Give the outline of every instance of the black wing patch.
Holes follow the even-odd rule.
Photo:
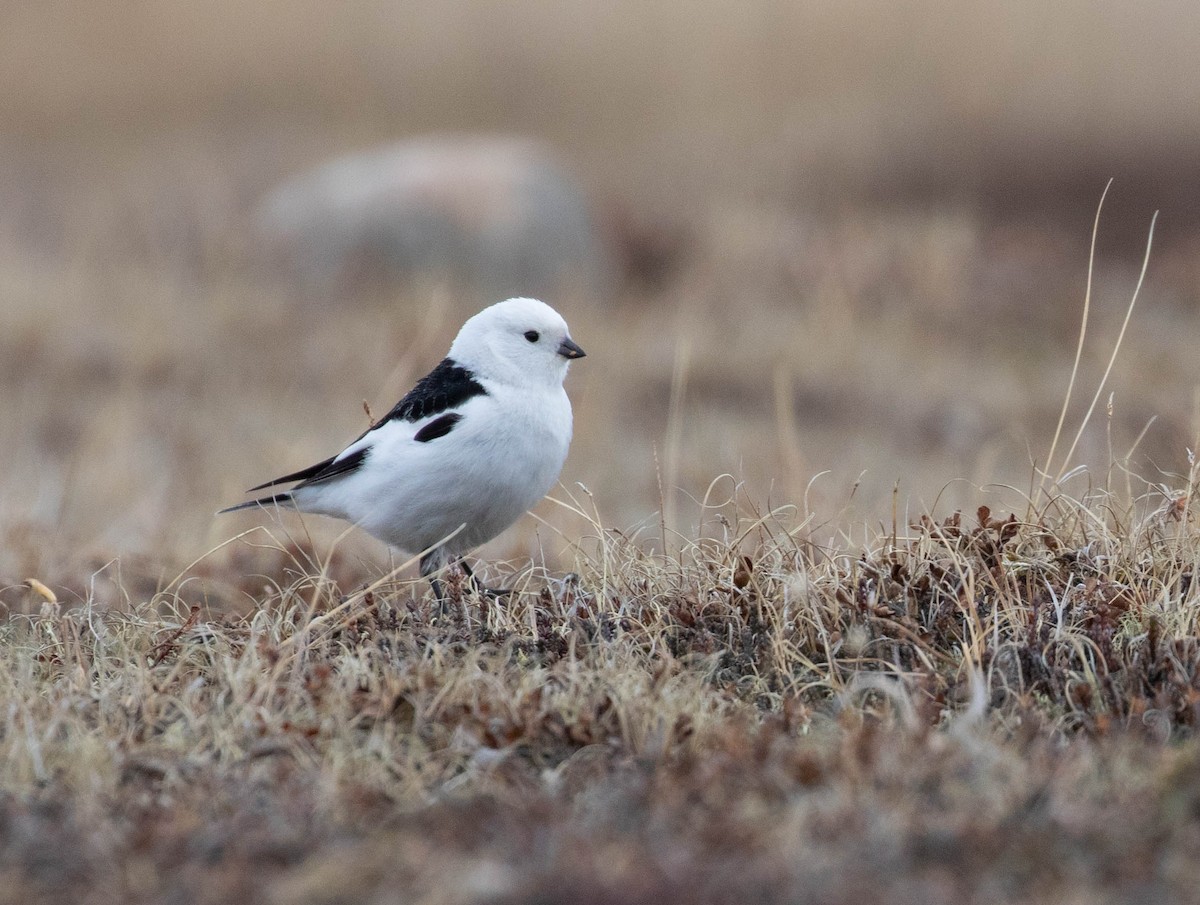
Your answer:
[[[369,451],[369,447],[364,447],[340,459],[332,457],[300,471],[270,481],[252,488],[247,492],[251,492],[293,481],[301,481],[304,486],[329,480],[335,477],[355,471],[364,463]]]
[[[372,431],[393,420],[418,421],[456,408],[474,396],[487,395],[486,391],[470,371],[446,357],[416,384],[385,416],[357,438],[354,442],[360,440]],[[294,481],[311,484],[325,481],[357,470],[366,459],[370,448],[364,447],[341,459],[331,457],[304,469],[251,488],[250,492]],[[428,442],[448,433],[462,416],[452,413],[445,418],[439,418],[424,426],[414,438],[421,442]]]
[[[446,358],[428,374],[419,380],[410,392],[371,429],[377,428],[388,421],[400,419],[413,422],[456,408],[475,396],[487,395],[486,390],[475,378],[471,371]]]
[[[425,443],[447,435],[464,416],[456,412],[449,412],[424,425],[414,436],[415,441]]]

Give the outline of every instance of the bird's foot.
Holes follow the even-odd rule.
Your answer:
[[[514,592],[510,589],[486,587],[476,576],[473,571],[465,561],[460,561],[458,564],[466,578],[466,583],[481,597],[499,600],[504,600]]]
[[[437,606],[437,617],[442,618],[448,617],[455,608],[461,609],[464,620],[469,624],[470,614],[467,605],[468,591],[472,591],[480,598],[504,603],[516,591],[508,588],[494,588],[483,585],[466,562],[460,559],[442,573],[443,577],[429,575],[429,580]]]

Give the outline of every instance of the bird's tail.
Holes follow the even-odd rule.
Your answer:
[[[295,503],[291,491],[284,492],[244,502],[218,511],[217,514],[224,514],[248,509],[287,505]]]

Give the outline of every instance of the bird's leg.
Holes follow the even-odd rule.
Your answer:
[[[435,575],[442,568],[442,557],[437,549],[422,557],[420,561],[420,574],[429,580],[438,608],[439,615],[445,615],[447,611],[447,598],[445,584]]]
[[[439,615],[444,615],[446,611],[446,596],[444,583],[439,579],[434,576],[429,579],[434,595],[435,599],[439,607]]]
[[[473,571],[464,558],[457,558],[447,561],[442,550],[433,550],[420,559],[420,571],[422,576],[428,579],[439,606],[438,614],[443,616],[448,613],[452,597],[462,597],[457,580],[451,580],[449,590],[446,583],[436,575],[447,565],[459,568],[466,579],[466,583],[481,596],[496,599],[506,598],[511,592],[510,590],[484,587],[476,578]],[[466,611],[464,601],[464,617],[469,623],[469,615]]]
[[[457,558],[454,563],[462,572],[465,579],[465,585],[477,591],[478,593],[478,587],[471,569],[464,558]],[[464,624],[469,628],[471,624],[470,615],[466,598],[465,596],[460,596]]]
[[[482,596],[497,599],[505,598],[511,594],[511,589],[496,588],[492,588],[484,586],[476,580],[473,571],[467,563],[465,559],[459,559],[458,564],[464,573],[471,586]]]

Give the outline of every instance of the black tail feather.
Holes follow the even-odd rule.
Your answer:
[[[317,483],[330,480],[341,475],[352,473],[363,465],[371,448],[364,447],[340,458],[335,456],[300,471],[289,474],[251,488],[246,492],[253,492],[284,483],[299,481],[304,485]]]
[[[250,488],[247,492],[253,492],[284,483],[307,480],[319,474],[333,463],[335,457],[331,457],[309,467]]]
[[[220,510],[217,514],[229,513],[247,509],[286,505],[295,502],[290,491],[245,502]]]

